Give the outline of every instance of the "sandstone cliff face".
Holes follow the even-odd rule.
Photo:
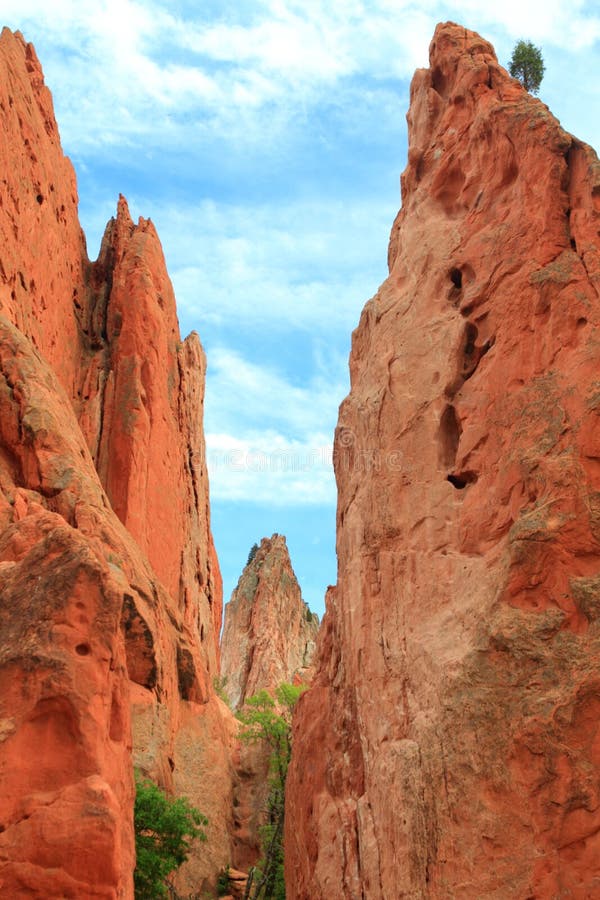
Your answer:
[[[124,199],[107,229],[98,262],[89,263],[78,219],[74,172],[61,150],[50,98],[33,47],[5,29],[0,39],[0,163],[4,187],[0,209],[0,553],[0,766],[7,786],[0,801],[0,883],[6,896],[125,897],[132,896],[132,740],[134,761],[164,785],[186,795],[210,817],[209,842],[181,875],[181,889],[201,890],[205,878],[228,860],[232,778],[229,750],[233,727],[231,716],[211,690],[217,668],[221,607],[220,575],[210,532],[202,424],[204,356],[196,334],[180,342],[173,294],[156,232],[150,222],[132,223]]]
[[[491,46],[474,33],[448,23],[437,28],[430,50],[430,69],[417,71],[411,89],[409,162],[402,178],[403,206],[391,232],[389,278],[366,307],[353,338],[350,394],[341,407],[334,452],[338,490],[338,585],[328,596],[315,685],[299,702],[288,788],[286,859],[290,898],[532,898],[596,896],[600,889],[600,469],[598,368],[600,361],[600,167],[593,151],[564,131],[543,104],[532,97],[499,66]]]
[[[223,635],[221,647],[221,672],[232,707],[239,708],[246,699],[262,689],[273,690],[282,683],[308,679],[319,624],[318,617],[312,614],[302,598],[300,587],[293,570],[284,535],[274,534],[271,539],[263,538],[254,558],[248,562],[225,610]]]

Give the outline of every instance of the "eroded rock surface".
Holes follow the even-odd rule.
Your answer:
[[[600,399],[598,375],[600,360],[600,167],[594,151],[564,131],[541,101],[530,95],[499,66],[492,46],[472,32],[448,23],[437,28],[430,50],[430,68],[414,74],[409,115],[409,161],[402,178],[402,208],[390,235],[390,276],[366,307],[352,341],[350,394],[341,407],[335,443],[339,578],[328,598],[314,685],[298,704],[286,816],[286,860],[289,898],[505,898],[594,897],[600,892]]]
[[[0,769],[4,788],[0,800],[0,893],[13,897],[132,897],[133,858],[133,761],[168,789],[185,795],[210,818],[209,838],[180,873],[180,890],[201,891],[230,856],[232,773],[229,749],[234,727],[230,713],[213,693],[221,617],[221,582],[210,530],[202,422],[205,358],[196,334],[181,343],[172,290],[156,231],[150,221],[132,222],[124,198],[107,229],[98,262],[89,262],[77,214],[77,192],[72,166],[62,153],[50,97],[33,47],[5,28],[0,38],[0,167],[3,184],[0,213]]]
[[[226,692],[234,709],[242,706],[245,699],[264,689],[274,691],[281,683],[308,680],[319,624],[318,619],[302,599],[301,590],[293,570],[284,535],[275,534],[269,539],[264,537],[254,556],[245,567],[229,602],[225,607],[224,626],[221,648],[221,672]]]

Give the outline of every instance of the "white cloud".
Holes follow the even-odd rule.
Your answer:
[[[13,27],[20,27],[39,50],[60,111],[61,127],[66,144],[92,155],[121,140],[132,145],[162,147],[167,140],[194,141],[208,130],[246,143],[286,129],[287,123],[310,108],[344,95],[351,110],[363,91],[386,79],[408,80],[417,66],[427,65],[427,49],[436,22],[451,18],[478,30],[502,47],[521,35],[543,43],[549,54],[560,52],[564,58],[592,48],[600,33],[600,16],[596,4],[579,0],[532,0],[526,4],[513,0],[500,4],[482,4],[477,0],[446,0],[442,2],[407,0],[328,0],[269,0],[230,7],[211,19],[200,9],[184,16],[179,4],[158,0],[53,0],[4,0],[3,19]]]
[[[499,4],[483,4],[477,0],[450,0],[444,5],[455,12],[468,27],[476,30],[484,25],[494,30],[502,28],[514,39],[525,37],[534,41],[542,41],[560,48],[568,47],[572,51],[591,48],[600,35],[600,15],[597,3],[584,0],[530,0],[525,3],[520,0],[507,0]]]
[[[213,349],[207,376],[207,396],[205,422],[208,464],[212,500],[242,500],[268,503],[281,506],[335,503],[335,486],[331,458],[333,432],[337,415],[337,407],[347,390],[345,366],[335,353],[326,356],[316,348],[310,377],[304,385],[295,384],[273,368],[252,363],[239,352],[225,347]]]
[[[208,432],[207,437],[207,455],[212,502],[225,501],[248,502],[282,507],[295,506],[328,505],[335,504],[336,491],[331,459],[331,440],[322,434],[309,435],[305,441],[291,440],[276,432],[263,432],[241,438],[237,435]]]
[[[249,361],[240,351],[222,347],[212,347],[207,377],[207,388],[211,395],[206,414],[206,431],[231,431],[231,424],[236,423],[235,433],[253,434],[257,431],[256,422],[261,422],[261,428],[270,433],[275,430],[306,444],[306,434],[317,435],[321,444],[323,434],[332,434],[338,406],[347,390],[346,361],[332,349],[327,358],[316,348],[311,359],[306,360],[304,383],[294,383],[272,366],[260,365]]]
[[[352,198],[345,202],[329,198],[248,206],[203,200],[194,205],[166,206],[137,198],[131,205],[135,216],[138,210],[154,220],[166,251],[168,267],[173,282],[181,315],[187,320],[196,320],[201,334],[207,325],[218,326],[234,323],[244,329],[298,329],[317,334],[335,329],[347,335],[356,326],[361,308],[387,274],[386,251],[390,226],[399,204],[399,196],[391,195],[389,203]]]

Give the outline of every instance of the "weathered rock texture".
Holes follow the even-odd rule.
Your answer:
[[[229,602],[225,607],[225,617],[221,649],[221,673],[223,685],[233,708],[242,707],[246,699],[264,689],[273,693],[280,684],[306,682],[310,680],[319,622],[302,598],[301,590],[295,575],[284,536],[275,534],[269,539],[264,537],[254,556],[245,567]],[[237,744],[233,757],[237,777],[234,792],[232,863],[246,870],[257,861],[260,855],[260,826],[264,824],[269,785],[269,749],[259,745]]]
[[[329,594],[314,687],[299,702],[288,788],[286,847],[288,897],[301,898],[591,898],[600,894],[600,166],[593,151],[563,130],[550,113],[499,66],[492,47],[477,35],[453,24],[439,25],[431,45],[429,70],[417,70],[411,89],[409,163],[402,177],[403,206],[391,233],[388,279],[366,307],[353,338],[350,394],[342,406],[334,445],[338,491],[338,585]]]
[[[263,538],[254,558],[248,562],[225,609],[223,636],[221,647],[221,673],[231,705],[235,708],[242,706],[245,700],[262,689],[274,691],[280,683],[308,680],[319,624],[318,619],[302,599],[301,590],[293,570],[284,535],[274,534],[271,539]]]
[[[61,149],[50,96],[32,45],[5,29],[0,39],[0,574],[0,886],[5,896],[128,897],[132,896],[132,732],[135,762],[164,786],[189,796],[210,818],[210,839],[181,875],[182,888],[200,890],[206,878],[228,860],[232,778],[228,747],[232,739],[231,717],[211,689],[217,670],[221,604],[220,576],[210,533],[202,425],[204,357],[196,334],[180,342],[173,294],[156,231],[151,222],[132,223],[124,199],[107,229],[98,261],[90,264],[78,220],[75,175]]]

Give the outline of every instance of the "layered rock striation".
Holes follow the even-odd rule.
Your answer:
[[[544,104],[530,95],[499,66],[492,46],[474,33],[450,23],[438,27],[430,47],[430,69],[416,71],[411,88],[408,165],[402,177],[402,208],[393,226],[389,249],[389,277],[365,308],[351,345],[351,393],[341,406],[334,456],[339,496],[337,518],[338,584],[328,595],[314,686],[299,700],[286,810],[286,877],[289,898],[420,898],[593,897],[600,891],[600,383],[600,166],[593,150],[563,130]]]
[[[293,570],[284,535],[274,534],[270,539],[263,538],[253,557],[249,560],[225,609],[223,634],[221,646],[221,674],[232,708],[240,708],[246,699],[263,689],[274,691],[281,683],[308,680],[319,626],[318,618],[302,599],[301,590]]]
[[[210,817],[209,842],[181,874],[181,889],[198,890],[229,857],[232,791],[231,718],[211,688],[217,670],[221,607],[220,576],[210,530],[202,419],[205,360],[197,335],[180,340],[173,293],[156,230],[150,221],[132,222],[124,198],[106,231],[98,261],[89,262],[77,214],[77,193],[73,168],[62,152],[50,97],[33,47],[5,28],[0,38],[0,167],[3,184],[0,220],[0,763],[4,788],[0,802],[0,891],[7,896],[131,897],[133,887],[132,760],[167,788],[186,795]]]

